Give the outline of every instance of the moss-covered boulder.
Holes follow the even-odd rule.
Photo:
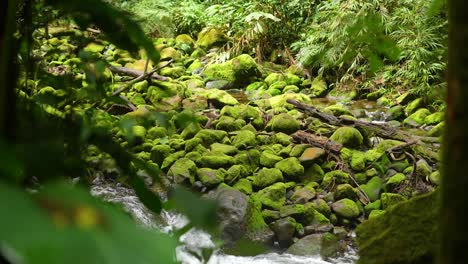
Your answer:
[[[371,202],[378,200],[380,196],[380,193],[382,189],[383,185],[383,181],[377,176],[375,176],[370,179],[366,184],[360,185],[360,187],[364,192],[367,196]]]
[[[200,161],[200,162],[203,167],[210,168],[228,168],[234,164],[235,162],[234,158],[230,156],[220,153],[208,153],[210,154],[203,155]]]
[[[372,211],[373,216],[359,226],[356,230],[360,258],[358,263],[367,264],[381,264],[400,263],[404,264],[417,263],[434,263],[436,253],[440,246],[438,236],[439,207],[437,199],[437,192],[432,193],[423,195],[401,203],[389,209],[383,214],[376,210]]]
[[[419,126],[424,124],[426,117],[430,115],[430,111],[428,109],[424,108],[420,108],[403,121],[403,124],[411,126]]]
[[[399,105],[397,105],[390,108],[386,111],[386,121],[393,120],[397,119],[405,115],[403,106]]]
[[[300,163],[298,159],[294,157],[290,157],[283,160],[275,164],[275,168],[279,169],[283,174],[286,177],[292,180],[299,180],[303,177],[304,173],[304,168]]]
[[[324,172],[322,168],[316,163],[314,163],[307,168],[305,169],[303,179],[304,182],[314,182],[318,183],[322,182],[325,173]]]
[[[429,178],[429,177],[432,172],[432,170],[430,166],[427,161],[423,159],[419,159],[416,163],[416,167],[415,174],[420,177],[423,178]]]
[[[438,137],[442,135],[444,130],[445,122],[441,122],[435,126],[428,131],[427,135],[433,137]]]
[[[363,137],[359,131],[355,128],[351,127],[340,127],[334,132],[330,138],[330,139],[339,143],[343,144],[343,146],[350,148],[359,148],[362,146],[363,142]]]
[[[324,109],[325,112],[328,112],[334,115],[335,116],[343,116],[341,115],[351,116],[352,118],[353,114],[341,104],[335,104],[330,106],[329,106]]]
[[[312,200],[316,196],[316,192],[315,189],[310,186],[305,186],[303,187],[298,189],[294,191],[294,192],[290,198],[291,201],[296,204],[304,204]]]
[[[261,202],[261,204],[267,207],[278,210],[285,204],[286,200],[286,184],[281,182],[278,182],[261,190],[255,195],[260,202]]]
[[[227,132],[220,130],[207,129],[203,129],[198,132],[195,136],[197,138],[201,139],[203,143],[205,146],[209,146],[214,143],[218,142],[222,142],[223,139],[227,136]]]
[[[238,100],[232,96],[232,95],[225,91],[217,89],[208,89],[204,90],[200,90],[196,92],[201,96],[203,96],[210,100],[210,101],[222,106],[227,105],[235,105],[239,104]]]
[[[215,152],[224,154],[229,155],[233,155],[237,153],[237,148],[231,145],[224,144],[218,143],[214,143],[210,146],[211,152]]]
[[[409,116],[415,112],[418,109],[424,106],[424,102],[423,98],[416,98],[416,99],[407,104],[406,108],[405,109],[406,114]]]
[[[358,197],[358,194],[355,188],[354,188],[349,184],[339,184],[336,188],[335,192],[334,193],[334,199],[337,200],[345,199],[346,198],[356,201]]]
[[[241,179],[232,187],[234,188],[237,190],[238,190],[247,195],[251,195],[253,191],[252,184],[252,182],[247,179]]]
[[[214,46],[222,45],[222,44],[226,43],[229,39],[226,34],[219,29],[211,27],[207,27],[202,30],[198,35],[197,41],[196,43],[200,48],[204,49],[208,49]]]
[[[341,184],[348,183],[349,179],[349,177],[348,173],[345,172],[340,170],[332,170],[334,171],[327,172],[324,176],[322,181],[321,186],[325,187],[329,186],[333,184]]]
[[[238,132],[237,133],[236,137],[235,135],[232,142],[234,146],[238,148],[239,149],[245,149],[249,147],[257,145],[256,144],[256,136],[254,132],[247,130],[243,130]]]
[[[210,64],[204,69],[203,74],[207,81],[223,80],[229,83],[222,86],[227,89],[237,86],[245,86],[260,76],[260,72],[257,65],[252,57],[246,54],[243,54],[229,61],[223,63],[217,64]]]
[[[281,182],[284,180],[282,172],[278,169],[274,168],[268,169],[269,168],[264,168],[259,171],[257,175],[256,174],[253,181],[253,185],[262,188],[269,186],[277,182]]]
[[[359,208],[356,203],[352,200],[346,198],[341,200],[340,200],[332,204],[332,208],[335,213],[339,216],[344,218],[351,219],[357,218],[360,214],[360,212]]]
[[[186,158],[182,158],[174,162],[174,163],[170,168],[167,173],[168,177],[172,179],[176,184],[184,184],[182,183],[188,184],[186,183],[193,184],[195,181],[195,176],[197,172],[197,168],[195,163],[191,160]]]
[[[250,241],[265,245],[272,245],[274,238],[274,233],[269,227],[266,223],[263,217],[262,212],[262,206],[261,197],[258,197],[258,195],[251,195],[248,202],[249,206],[248,208],[246,222],[247,220],[247,226],[245,236],[246,239]]]
[[[400,184],[406,180],[406,176],[402,173],[398,173],[389,178],[385,184],[385,189],[390,192],[395,190]]]
[[[284,75],[280,73],[271,73],[265,78],[264,82],[269,86],[270,86],[274,83],[278,82],[286,80],[285,79],[285,75]]]
[[[399,203],[407,200],[405,197],[399,194],[393,193],[382,193],[381,196],[382,209],[386,209]]]
[[[424,122],[425,124],[430,125],[435,125],[443,121],[444,121],[445,117],[445,113],[443,112],[435,112],[425,117]]]
[[[296,132],[300,127],[300,123],[292,116],[286,113],[282,113],[273,117],[267,125],[267,129],[268,128],[273,131],[278,132],[282,132],[288,134],[290,134]]]
[[[232,118],[234,117],[226,116],[222,116],[216,121],[215,127],[219,130],[223,130],[229,132],[235,131],[239,130],[246,124],[244,120],[236,119]]]
[[[326,95],[328,87],[327,86],[326,82],[322,79],[318,77],[312,81],[311,90],[311,94],[316,97],[322,97]]]
[[[151,160],[157,164],[161,164],[166,157],[172,152],[172,149],[167,145],[155,145],[151,150]]]
[[[275,166],[275,164],[282,160],[283,160],[283,158],[277,155],[273,154],[271,150],[266,150],[262,152],[260,156],[260,165],[264,166],[265,167],[271,168]]]
[[[290,246],[293,242],[294,236],[296,230],[296,226],[297,224],[295,219],[291,217],[287,217],[280,219],[270,224],[272,230],[274,231],[276,239],[277,239],[280,246],[282,247],[286,247]]]
[[[226,173],[227,172],[223,169],[217,169],[217,170],[209,168],[201,168],[196,171],[198,177],[204,186],[209,187],[215,187],[224,181],[224,177]]]
[[[243,165],[238,164],[230,167],[227,171],[225,177],[225,181],[227,184],[231,184],[240,179],[245,177],[249,176],[249,172],[247,168]]]

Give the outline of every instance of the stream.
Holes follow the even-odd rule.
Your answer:
[[[159,215],[155,215],[146,208],[139,200],[133,190],[125,187],[119,183],[107,182],[98,177],[94,181],[91,189],[91,193],[96,196],[113,203],[118,203],[122,204],[125,210],[132,215],[135,220],[140,224],[148,228],[156,228],[164,232],[171,232],[181,228],[188,223],[187,218],[180,214],[173,212],[164,211]],[[323,260],[320,256],[299,256],[274,252],[250,257],[227,255],[216,250],[207,263],[210,264],[246,264],[250,263],[265,264],[351,264],[356,262],[358,258],[356,253],[352,248],[344,256],[336,259]],[[191,229],[179,239],[183,244],[176,249],[176,254],[177,260],[184,264],[202,264],[202,249],[216,248],[212,241],[210,235],[200,230],[195,229]]]

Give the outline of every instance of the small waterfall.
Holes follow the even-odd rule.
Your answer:
[[[118,183],[110,183],[105,181],[98,177],[93,183],[91,190],[92,194],[107,201],[122,204],[125,210],[132,215],[137,222],[150,228],[157,228],[165,232],[171,232],[179,229],[185,226],[189,221],[185,216],[175,212],[163,211],[158,217],[148,210],[139,200],[134,191]],[[288,254],[280,254],[275,252],[249,257],[244,257],[223,254],[217,250],[210,258],[207,264],[249,264],[253,263],[260,264],[352,264],[357,261],[357,254],[352,249],[343,257],[325,261],[319,256],[299,256]],[[193,228],[179,238],[182,243],[176,250],[176,254],[177,260],[184,264],[203,264],[203,249],[215,249],[215,245],[212,240],[209,234],[197,229]]]

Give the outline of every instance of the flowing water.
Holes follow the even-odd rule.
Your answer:
[[[110,183],[103,180],[98,177],[93,183],[91,191],[93,195],[100,197],[108,201],[122,204],[127,212],[129,212],[135,219],[139,223],[150,228],[156,228],[165,232],[171,232],[181,228],[187,224],[188,220],[182,215],[177,213],[164,211],[159,216],[151,213],[138,199],[133,190],[127,188],[118,183]],[[250,257],[244,257],[223,254],[217,250],[209,260],[207,264],[248,264],[252,263],[259,264],[331,264],[329,263],[351,264],[356,262],[357,258],[356,252],[351,249],[344,257],[325,261],[319,256],[297,256],[289,254],[282,254],[274,252]],[[183,244],[176,249],[176,255],[178,260],[184,264],[202,264],[203,249],[214,249],[215,245],[212,240],[209,234],[196,229],[192,229],[179,238]]]

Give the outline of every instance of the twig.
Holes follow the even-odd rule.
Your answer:
[[[132,74],[134,75],[135,73],[140,75],[138,77],[129,82],[125,85],[112,93],[113,96],[120,94],[123,91],[129,88],[134,84],[142,80],[149,78],[155,78],[154,73],[159,70],[167,66],[173,62],[172,58],[170,61],[169,61],[165,64],[150,71],[146,73],[146,69],[148,65],[146,65],[145,66],[145,72],[141,73],[138,71],[132,70],[122,67],[117,67],[113,66],[109,67],[110,70],[114,72]],[[168,79],[167,77],[156,75],[158,77],[154,79],[157,79],[167,81]],[[146,64],[150,62],[147,60]]]

